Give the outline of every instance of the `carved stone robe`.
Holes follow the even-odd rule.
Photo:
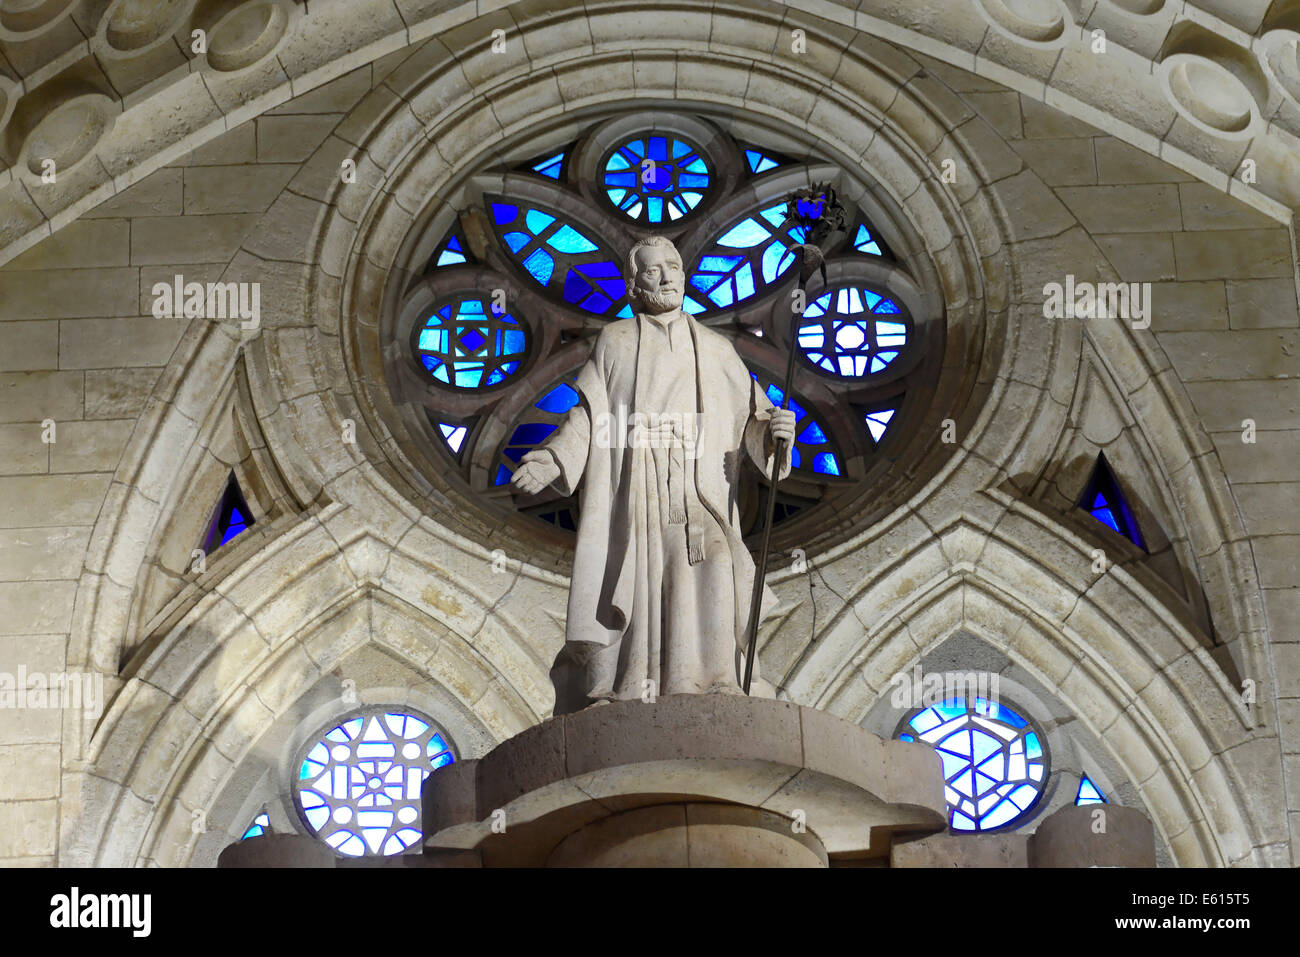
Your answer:
[[[742,454],[747,455],[767,474],[772,464],[767,425],[773,406],[727,340],[680,311],[676,315],[619,320],[604,328],[576,382],[582,399],[540,451],[552,455],[561,473],[554,486],[569,495],[582,482],[577,546],[568,604],[566,651],[584,674],[577,687],[584,696],[622,699],[643,696],[647,678],[655,695],[709,690],[738,692],[755,568],[739,529],[737,490]],[[650,414],[680,412],[682,404],[695,412],[693,442],[675,442],[671,448],[646,448],[637,427],[656,424]],[[694,361],[685,398],[665,386],[676,363]],[[683,654],[717,660],[721,650],[730,658],[725,679],[708,678],[708,662],[683,662]],[[660,663],[673,656],[675,680],[665,683]],[[778,602],[765,586],[762,605],[765,616]],[[791,469],[788,450],[780,473],[783,478]],[[729,634],[712,634],[720,622],[726,622]],[[557,713],[583,704],[562,705],[557,699]]]

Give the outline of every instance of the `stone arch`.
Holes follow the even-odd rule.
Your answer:
[[[1237,696],[1183,621],[1149,593],[1138,573],[1118,565],[1090,582],[1083,542],[1025,504],[1006,501],[1008,513],[991,528],[960,519],[845,598],[844,610],[823,632],[814,651],[785,684],[790,698],[860,721],[894,675],[912,666],[924,652],[963,628],[999,650],[1056,692],[1136,783],[1158,829],[1181,866],[1220,866],[1257,861],[1260,846],[1275,842],[1282,811],[1261,799],[1264,794],[1280,796],[1280,782],[1260,782],[1252,759],[1273,741],[1253,727]]]

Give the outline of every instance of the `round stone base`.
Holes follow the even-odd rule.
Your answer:
[[[826,867],[829,861],[824,845],[805,830],[800,833],[791,819],[757,808],[717,803],[690,802],[643,807],[602,818],[570,834],[550,853],[546,867]]]

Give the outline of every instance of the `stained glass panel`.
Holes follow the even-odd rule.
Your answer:
[[[706,312],[727,309],[760,295],[780,278],[796,260],[791,248],[806,239],[806,229],[801,226],[784,227],[786,205],[782,202],[755,211],[728,226],[705,250],[688,273],[688,282],[705,300]]]
[[[823,371],[839,378],[858,379],[883,371],[898,357],[908,341],[908,326],[903,322],[902,310],[896,300],[865,287],[854,286],[829,290],[808,304],[799,322],[797,339],[800,350],[815,365]]]
[[[517,371],[527,352],[529,337],[525,326],[508,312],[497,312],[489,296],[461,295],[436,307],[419,328],[416,341],[417,357],[434,380],[453,388],[471,390],[498,384]]]
[[[312,832],[342,855],[355,857],[399,854],[420,841],[421,784],[431,771],[456,760],[445,736],[424,719],[408,713],[391,711],[365,714],[348,719],[324,734],[304,755],[294,787],[296,804]]]
[[[606,160],[603,172],[604,192],[610,203],[628,218],[653,225],[680,220],[697,207],[709,191],[713,176],[706,160],[690,142],[672,135],[649,133],[627,141],[615,149]]]
[[[965,832],[987,831],[1012,825],[1032,809],[1040,797],[1048,774],[1048,760],[1038,735],[1028,721],[1006,705],[976,697],[971,699],[957,698],[920,710],[907,719],[898,737],[903,740],[923,742],[932,746],[941,759],[951,829]]]

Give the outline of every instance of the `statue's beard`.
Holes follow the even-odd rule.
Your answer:
[[[636,296],[638,303],[643,311],[655,315],[670,311],[681,307],[683,300],[683,292],[675,291],[662,293],[638,290]]]

